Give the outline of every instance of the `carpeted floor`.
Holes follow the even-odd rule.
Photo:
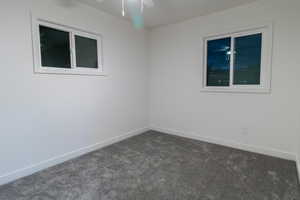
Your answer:
[[[293,162],[206,143],[151,131],[70,161],[0,187],[0,200],[7,200],[299,200],[300,196],[295,162]]]

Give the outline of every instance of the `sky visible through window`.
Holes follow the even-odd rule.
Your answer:
[[[220,39],[208,41],[207,48],[207,86],[229,86],[230,66],[230,62],[231,42],[231,38],[223,38],[225,39]]]
[[[254,35],[244,36],[235,38],[235,48],[234,71],[234,78],[233,83],[237,85],[259,85],[260,83],[261,60],[262,37],[262,34],[256,34]]]

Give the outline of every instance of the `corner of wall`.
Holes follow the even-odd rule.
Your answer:
[[[297,155],[296,162],[298,176],[299,182],[300,184],[300,155]]]
[[[298,174],[300,174],[300,156],[298,160],[298,158],[294,153],[290,152],[278,151],[280,150],[260,146],[241,143],[235,141],[229,140],[225,140],[218,138],[204,136],[197,132],[189,132],[181,130],[177,130],[168,128],[164,128],[155,126],[150,126],[150,129],[156,131],[187,138],[215,144],[225,146],[232,148],[238,149],[270,156],[279,158],[292,161],[296,161],[298,169]]]

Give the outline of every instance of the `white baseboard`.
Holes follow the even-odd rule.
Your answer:
[[[0,176],[0,185],[6,184],[20,178],[28,176],[37,172],[48,168],[64,162],[66,161],[80,156],[96,150],[110,145],[121,141],[136,135],[138,135],[149,130],[148,128],[140,128],[142,129],[135,130],[116,137],[85,147],[67,153],[62,155],[57,156],[53,158],[43,161],[39,163],[28,166],[24,168],[20,169],[14,171]]]
[[[187,138],[198,140],[206,142],[220,145],[238,149],[247,151],[266,155],[284,159],[289,160],[296,161],[296,155],[290,152],[286,152],[277,150],[276,149],[260,147],[252,145],[244,144],[232,141],[231,141],[220,139],[209,137],[202,136],[199,134],[194,133],[175,130],[162,128],[153,126],[155,127],[150,127],[150,129],[156,131]],[[300,163],[299,163],[298,168],[300,164]]]

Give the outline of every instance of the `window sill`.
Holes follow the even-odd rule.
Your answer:
[[[108,76],[108,74],[101,71],[97,69],[71,69],[53,68],[43,68],[39,67],[39,68],[34,70],[35,73],[38,74],[48,74],[65,75],[76,75],[93,76]]]
[[[249,89],[248,87],[247,89],[243,88],[203,88],[202,87],[201,92],[212,93],[244,93],[249,94],[250,93],[259,94],[269,94],[271,93],[271,89],[259,88]]]

